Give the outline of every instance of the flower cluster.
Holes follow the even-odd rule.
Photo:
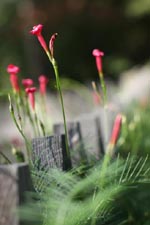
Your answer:
[[[11,64],[10,63],[7,67],[7,72],[8,72],[10,76],[10,80],[12,88],[14,92],[19,94],[21,89],[19,85],[19,80],[17,75],[20,71],[20,68],[18,66]],[[32,79],[28,78],[24,79],[22,79],[22,85],[24,86],[26,94],[28,95],[29,101],[33,110],[35,110],[35,97],[34,95],[37,90],[37,88],[32,86],[34,83]],[[46,94],[46,89],[48,81],[48,78],[44,75],[40,75],[38,81],[39,79],[39,91],[42,96],[45,96]]]

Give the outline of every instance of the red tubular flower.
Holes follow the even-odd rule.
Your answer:
[[[25,79],[24,80],[23,78],[22,83],[25,88],[31,87],[33,84],[33,80],[29,78]]]
[[[49,43],[49,47],[51,56],[53,59],[54,53],[54,43],[56,38],[58,34],[56,33],[54,33],[51,37]]]
[[[99,74],[103,73],[102,72],[102,56],[104,56],[104,53],[101,51],[97,49],[94,49],[92,53],[96,60],[96,66]]]
[[[29,101],[33,110],[35,110],[35,97],[34,93],[36,92],[36,87],[29,87],[25,89],[25,90],[28,95]]]
[[[9,64],[7,68],[7,72],[10,74],[18,74],[20,72],[20,68],[18,66],[11,64]]]
[[[117,142],[121,127],[122,121],[122,115],[120,114],[119,113],[116,117],[113,128],[111,137],[110,142],[111,145],[115,146],[116,142]]]
[[[101,101],[100,94],[99,96],[97,92],[93,92],[93,100],[95,105],[100,105]]]
[[[32,30],[30,32],[31,34],[36,35],[41,45],[45,51],[46,52],[48,52],[48,48],[46,43],[41,33],[43,28],[43,25],[41,24],[37,24],[39,25],[34,26]]]
[[[17,74],[19,73],[20,69],[19,67],[12,64],[9,64],[7,67],[7,71],[10,75],[10,80],[12,87],[15,92],[19,92],[20,90],[18,82],[18,78]]]
[[[39,78],[40,90],[41,95],[45,95],[46,93],[46,88],[48,81],[47,77],[45,75],[41,75]]]

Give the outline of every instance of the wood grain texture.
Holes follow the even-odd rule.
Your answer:
[[[74,166],[76,166],[80,164],[84,161],[86,160],[85,148],[84,147],[82,136],[80,123],[77,121],[73,121],[75,122],[68,122],[67,125],[68,136],[69,142],[69,146],[71,158],[72,164]],[[58,135],[64,134],[65,133],[64,128],[63,122],[58,124],[54,124],[53,128],[53,132]]]
[[[4,165],[0,165],[0,224],[3,225],[21,225],[22,223],[17,213],[17,208],[25,202],[25,192],[33,190],[32,187],[32,183],[30,178],[30,174],[28,165],[25,163],[19,163],[21,164]],[[28,224],[24,222],[23,222],[23,224]]]
[[[65,136],[63,135],[60,135],[56,136],[49,136],[45,137],[35,138],[32,140],[32,158],[34,166],[39,170],[46,171],[47,171],[51,168],[58,168],[62,170],[67,170],[71,167],[71,163],[69,155],[68,157],[67,155],[65,143]]]

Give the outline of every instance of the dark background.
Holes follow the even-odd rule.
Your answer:
[[[55,44],[55,56],[58,62],[60,71],[62,76],[66,76],[77,80],[84,81],[96,79],[97,75],[94,58],[91,53],[94,48],[98,48],[106,53],[103,59],[105,76],[116,80],[121,72],[138,64],[143,64],[149,61],[150,45],[150,1],[144,0],[56,0],[0,0],[0,72],[1,76],[0,81],[0,86],[7,86],[8,80],[8,76],[6,72],[6,68],[9,63],[15,64],[21,67],[21,77],[30,77],[36,79],[41,74],[45,74],[48,76],[53,76],[53,71],[44,52],[38,42],[35,36],[30,35],[29,32],[33,26],[40,23],[44,25],[43,34],[48,43],[51,35],[55,32],[59,34]]]

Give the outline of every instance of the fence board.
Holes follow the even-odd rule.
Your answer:
[[[27,164],[25,163],[20,163],[20,164],[0,165],[0,224],[3,225],[21,225],[22,223],[19,217],[16,212],[17,208],[25,202],[25,192],[33,190],[32,187],[32,183],[30,177],[29,168]],[[30,223],[27,223],[23,222],[24,225]]]
[[[98,136],[101,135],[99,124],[98,125],[96,117],[91,114],[92,115],[86,114],[84,114],[78,118],[78,121],[80,121],[81,127],[81,132],[85,149],[93,158],[98,159],[99,159],[101,151],[100,147],[101,147],[102,147],[102,142],[100,146],[101,137]]]
[[[60,135],[56,136],[51,136],[35,138],[32,141],[32,147],[33,149],[32,154],[32,158],[34,166],[39,170],[47,171],[51,168],[58,168],[62,170],[67,170],[71,168],[71,163],[70,156],[67,155],[65,143],[65,136],[63,135]]]
[[[69,146],[71,157],[72,165],[75,166],[80,164],[81,163],[86,161],[86,156],[83,142],[82,137],[80,124],[77,120],[76,122],[68,122],[67,125],[68,136],[69,142]],[[65,133],[64,128],[64,124],[62,123],[58,123],[60,124],[54,124],[53,129],[54,133],[58,135],[64,134]]]

